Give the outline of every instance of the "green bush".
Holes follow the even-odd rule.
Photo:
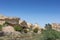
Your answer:
[[[27,29],[24,29],[24,33],[27,33],[28,32]]]
[[[38,31],[38,28],[36,28],[32,31],[35,33],[39,32]]]
[[[14,26],[14,29],[17,31],[22,31],[24,29],[22,27],[18,26]]]
[[[52,29],[49,29],[50,26],[46,26],[49,28],[47,30],[43,30],[41,34],[42,35],[42,39],[45,40],[53,40],[60,39],[60,32],[57,31]]]

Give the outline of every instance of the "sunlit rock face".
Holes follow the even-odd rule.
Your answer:
[[[6,22],[10,23],[11,24],[19,24],[19,22],[20,18],[16,17],[8,17],[1,15],[0,16],[0,25],[2,25]]]
[[[19,20],[19,24],[22,26],[24,26],[28,28],[29,28],[33,25],[32,24],[27,22],[24,20]]]
[[[6,16],[0,15],[0,25],[3,25],[5,22],[5,18],[8,18]]]
[[[33,29],[37,28],[40,29],[40,26],[38,24],[34,24],[34,25]]]
[[[21,27],[25,28],[29,27],[27,25],[27,22],[24,20],[22,21],[20,21],[19,24]]]
[[[5,34],[9,34],[16,31],[14,29],[12,26],[5,26],[7,27],[3,27],[2,30]]]
[[[7,17],[9,18],[5,18],[5,22],[6,21],[11,24],[19,24],[19,22],[20,18],[12,17]]]
[[[28,28],[32,28],[34,26],[30,23],[27,23],[28,27]]]
[[[24,20],[19,20],[19,24],[21,24],[23,21]]]
[[[60,31],[60,24],[58,23],[52,23],[51,26],[52,24],[52,29],[59,31]]]

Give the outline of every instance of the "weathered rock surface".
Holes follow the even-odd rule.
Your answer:
[[[11,26],[5,26],[7,27],[3,27],[2,30],[4,33],[4,34],[8,34],[7,35],[15,31],[13,27]]]

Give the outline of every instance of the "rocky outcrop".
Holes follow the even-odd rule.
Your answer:
[[[32,28],[33,26],[33,24],[29,23],[27,23],[28,28]]]
[[[37,28],[40,29],[40,26],[38,24],[34,24],[33,29]]]
[[[19,22],[20,18],[10,17],[6,18],[5,17],[5,21],[6,21],[11,24],[19,24]]]
[[[60,24],[58,23],[52,23],[51,26],[52,24],[52,29],[59,31],[60,31]]]
[[[20,18],[16,17],[8,17],[1,15],[0,16],[0,25],[2,25],[6,22],[7,22],[14,25],[15,24],[19,24],[19,22]]]
[[[26,20],[21,20],[20,18],[16,17],[8,17],[1,15],[0,16],[0,26],[1,24],[7,27],[3,27],[2,30],[4,33],[10,33],[15,31],[13,27],[16,26],[21,27],[26,30],[29,31],[30,30],[31,31],[36,28],[38,28],[40,31],[40,26],[38,24],[34,24],[34,25],[25,21]]]
[[[27,23],[24,19],[19,25],[24,28],[27,28],[28,26],[27,27]]]
[[[0,25],[3,25],[5,22],[5,18],[8,18],[6,16],[0,15]]]
[[[11,26],[5,26],[7,27],[3,27],[2,30],[4,33],[5,34],[7,35],[13,32],[15,32],[14,28]]]

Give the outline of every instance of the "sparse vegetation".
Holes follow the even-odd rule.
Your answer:
[[[52,29],[51,26],[51,24],[46,24],[45,27],[46,30],[43,29],[41,33],[42,34],[37,34],[38,30],[38,28],[35,28],[32,33],[30,32],[31,33],[27,33],[28,32],[25,28],[24,32],[26,33],[15,34],[6,35],[1,37],[0,38],[2,40],[60,40],[60,32],[57,31]],[[22,32],[23,28],[17,25],[15,25],[14,28],[15,30],[20,32],[21,30]],[[0,25],[0,26],[2,29],[2,25]],[[1,30],[1,29],[0,29],[0,30]]]
[[[46,30],[43,30],[41,34],[42,35],[42,39],[45,40],[58,40],[56,39],[60,40],[60,32],[57,31],[52,29],[51,26],[52,28],[51,24],[46,24],[45,26]]]
[[[24,29],[24,33],[27,33],[28,32],[27,29]]]
[[[48,24],[45,25],[45,29],[41,29],[41,33],[40,34],[37,33],[39,31],[39,27],[34,27],[34,28],[33,27],[29,28],[27,27],[27,23],[24,20],[23,23],[21,23],[21,26],[19,24],[17,24],[13,26],[10,23],[6,22],[3,25],[0,25],[0,40],[60,40],[60,32],[56,30],[52,29],[52,25],[48,23]],[[2,27],[10,25],[16,30],[14,32],[16,31],[17,33],[13,33],[12,32],[9,35],[4,35],[4,32],[2,31]],[[28,30],[27,30],[28,29]],[[8,33],[7,34],[8,34]]]
[[[21,32],[23,29],[21,26],[16,26],[18,25],[14,26],[14,29],[17,31]]]
[[[36,28],[32,30],[34,31],[32,32],[37,33],[38,32],[38,28]]]

